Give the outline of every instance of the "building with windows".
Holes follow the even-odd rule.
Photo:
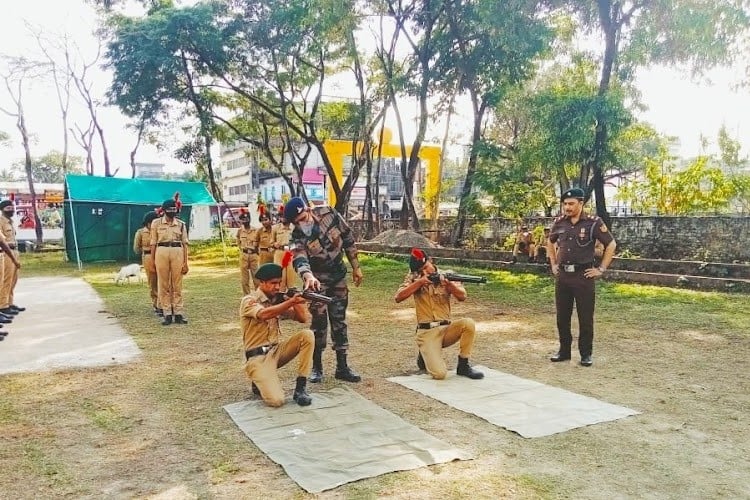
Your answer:
[[[135,162],[135,177],[138,178],[155,179],[159,179],[163,178],[164,174],[164,169],[165,165],[162,163],[157,163]]]

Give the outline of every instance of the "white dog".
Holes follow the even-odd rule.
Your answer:
[[[141,265],[137,263],[133,263],[122,267],[117,274],[115,278],[115,283],[118,284],[122,283],[126,281],[130,284],[130,277],[137,277],[139,282],[139,283],[143,283],[143,278],[141,272]]]

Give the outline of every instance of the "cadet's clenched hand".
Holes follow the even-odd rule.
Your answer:
[[[360,286],[363,281],[363,273],[360,267],[356,267],[358,268],[354,269],[352,275],[355,286]]]

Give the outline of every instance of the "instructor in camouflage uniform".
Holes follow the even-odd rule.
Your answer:
[[[327,343],[326,338],[329,321],[331,326],[331,335],[337,363],[335,378],[351,382],[359,382],[362,378],[347,365],[347,353],[349,345],[346,320],[346,310],[348,306],[348,288],[346,280],[347,268],[342,259],[345,253],[352,267],[352,275],[355,286],[359,286],[364,278],[359,263],[354,238],[349,227],[340,215],[331,207],[308,208],[302,198],[294,197],[286,205],[284,211],[284,221],[294,224],[290,248],[294,256],[293,265],[295,270],[303,280],[305,289],[313,289],[335,300],[327,306],[323,303],[311,302],[310,307],[312,318],[311,325],[315,338],[315,347],[313,355],[313,368],[309,382],[320,382],[322,378],[322,353]]]

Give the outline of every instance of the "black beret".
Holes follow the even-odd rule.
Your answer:
[[[581,200],[585,199],[585,193],[583,189],[579,188],[571,188],[564,192],[561,196],[561,201],[570,198],[575,198]]]
[[[0,210],[4,209],[4,208],[9,206],[13,206],[13,201],[11,200],[4,200],[0,202]]]
[[[170,199],[165,200],[162,204],[162,209],[166,210],[169,209],[173,208],[177,209],[177,204],[175,200],[170,198]]]
[[[150,211],[145,214],[143,218],[143,224],[149,224],[158,217],[157,213],[153,211]]]
[[[428,255],[422,250],[418,248],[413,248],[410,255],[409,264],[410,270],[413,272],[418,272],[426,263],[428,259]]]
[[[298,215],[302,213],[306,207],[304,200],[299,197],[292,197],[287,203],[284,208],[284,221],[288,223],[294,222]]]
[[[282,277],[282,268],[280,265],[273,263],[266,263],[259,267],[255,274],[255,278],[261,281],[267,281],[273,279],[278,279]]]

